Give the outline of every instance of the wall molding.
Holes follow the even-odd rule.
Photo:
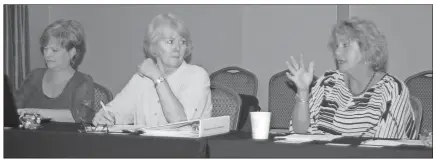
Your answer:
[[[351,5],[347,5],[341,4],[342,5],[337,5],[337,23],[339,23],[341,21],[345,20],[349,18],[349,6]]]

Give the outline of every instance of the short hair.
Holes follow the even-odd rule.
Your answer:
[[[377,27],[374,22],[367,20],[361,19],[357,17],[353,17],[342,21],[334,26],[332,30],[331,35],[329,42],[329,49],[334,53],[337,48],[338,40],[339,37],[344,37],[351,41],[356,41],[365,60],[370,63],[371,67],[374,71],[381,71],[386,72],[386,69],[388,57],[387,41],[383,33],[379,31]]]
[[[72,20],[65,20],[61,19],[54,22],[45,28],[40,39],[40,49],[43,54],[44,49],[49,42],[51,37],[57,39],[61,46],[68,51],[69,51],[73,48],[77,49],[76,50],[76,54],[71,58],[70,64],[72,68],[77,70],[78,65],[80,64],[86,52],[85,33],[82,25],[78,21]]]
[[[171,13],[167,13],[165,14],[160,14],[153,18],[151,22],[148,26],[148,31],[145,36],[144,41],[144,46],[143,46],[146,59],[147,58],[151,58],[156,61],[156,55],[154,47],[155,47],[157,41],[163,34],[163,28],[165,27],[169,27],[174,30],[182,37],[186,40],[186,45],[187,47],[184,56],[184,60],[189,63],[190,62],[193,48],[192,41],[190,35],[190,33],[184,22]]]

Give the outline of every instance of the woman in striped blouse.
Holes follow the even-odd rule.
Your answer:
[[[415,128],[415,118],[409,98],[409,90],[402,81],[386,72],[387,54],[387,43],[385,37],[378,29],[373,22],[355,17],[344,21],[334,26],[329,43],[336,64],[337,70],[328,71],[310,86],[314,70],[314,63],[311,61],[306,71],[302,57],[299,63],[291,56],[291,62],[286,62],[289,70],[288,78],[294,82],[298,88],[297,103],[293,110],[290,130],[299,133],[319,133],[352,136],[359,136],[379,138],[412,139],[417,139],[417,134]]]

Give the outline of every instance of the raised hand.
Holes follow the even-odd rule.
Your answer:
[[[286,72],[287,77],[294,82],[298,90],[298,92],[302,91],[304,92],[308,92],[310,84],[313,78],[314,70],[314,61],[310,62],[308,70],[305,69],[304,65],[303,56],[301,55],[300,63],[298,64],[296,60],[295,60],[293,56],[290,56],[291,62],[287,61],[286,62],[289,72]]]
[[[138,67],[138,74],[142,77],[147,77],[153,80],[154,80],[160,77],[162,74],[158,67],[157,66],[153,61],[151,58],[146,58]]]

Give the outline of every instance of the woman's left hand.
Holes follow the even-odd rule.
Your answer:
[[[147,77],[153,80],[158,78],[161,77],[162,73],[161,72],[157,66],[153,61],[151,58],[146,58],[138,67],[138,74],[142,77]]]

